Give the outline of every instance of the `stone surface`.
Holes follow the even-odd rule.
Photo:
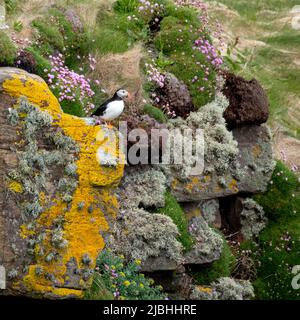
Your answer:
[[[223,197],[239,193],[239,192],[250,193],[264,192],[271,177],[275,164],[273,157],[271,135],[267,126],[248,126],[240,127],[233,130],[233,136],[238,144],[238,153],[232,167],[225,171],[221,177],[214,169],[209,172],[205,172],[205,167],[203,174],[188,177],[183,180],[174,170],[171,174],[171,181],[170,183],[172,192],[176,197],[178,201],[183,202],[196,201]]]
[[[224,116],[228,124],[231,128],[237,126],[253,124],[258,125],[264,123],[268,120],[269,112],[269,105],[267,96],[264,90],[257,80],[255,79],[248,81],[243,78],[230,73],[225,74],[225,83],[223,91],[224,95],[228,98],[230,105],[224,112]]]
[[[195,242],[191,250],[187,252],[184,256],[184,264],[209,264],[219,259],[221,255],[223,246],[223,241],[220,235],[215,232],[212,228],[210,228],[204,218],[200,216],[192,219],[189,226],[191,234],[194,236],[194,240]]]
[[[251,300],[254,296],[254,289],[249,281],[241,280],[237,280],[232,278],[226,277],[222,277],[224,278],[220,278],[209,286],[194,286],[190,295],[190,299],[195,300]]]
[[[2,250],[0,257],[0,265],[4,265],[8,274],[7,289],[0,294],[26,295],[33,297],[64,298],[82,297],[84,289],[90,285],[97,256],[104,246],[104,238],[118,210],[118,202],[114,191],[122,176],[124,166],[121,162],[109,167],[101,166],[98,156],[99,150],[109,150],[113,156],[122,155],[118,150],[113,148],[113,141],[105,136],[106,127],[86,125],[84,120],[63,113],[56,98],[52,94],[43,80],[20,69],[8,68],[0,68],[0,199],[0,243]],[[93,262],[88,267],[82,264],[82,257],[87,253]],[[112,129],[111,136],[116,136]],[[88,271],[91,275],[85,278]]]
[[[162,107],[167,105],[172,113],[173,111],[176,116],[186,118],[194,109],[191,96],[187,87],[184,83],[176,78],[173,74],[167,73],[165,77],[164,87],[156,90],[157,95],[160,100],[156,105]]]

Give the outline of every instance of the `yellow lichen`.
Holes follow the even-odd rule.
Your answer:
[[[95,266],[96,258],[105,245],[101,234],[109,230],[107,216],[115,217],[118,207],[117,199],[111,190],[113,186],[118,184],[123,174],[124,164],[124,155],[120,153],[117,143],[117,136],[108,139],[100,126],[88,126],[83,119],[63,113],[56,98],[50,91],[46,83],[41,79],[20,70],[3,82],[2,86],[6,93],[14,97],[26,96],[30,103],[47,112],[53,117],[53,125],[61,128],[65,135],[69,136],[79,145],[80,149],[76,163],[78,179],[78,186],[73,195],[72,203],[68,207],[60,198],[51,199],[53,205],[39,216],[36,221],[37,229],[42,231],[47,235],[40,245],[35,247],[36,257],[36,265],[29,265],[29,271],[23,280],[26,287],[38,293],[50,293],[61,296],[75,295],[80,297],[83,291],[64,288],[64,284],[66,280],[67,264],[71,259],[75,259],[79,267],[83,267],[81,261],[83,254],[88,254],[92,261],[90,268]],[[63,218],[64,239],[68,242],[67,247],[58,250],[62,258],[57,261],[45,262],[45,257],[52,250],[51,234],[55,221],[59,217]],[[122,160],[116,167],[105,167],[100,165],[97,156],[99,148],[114,157]],[[44,272],[55,276],[57,287],[53,287],[53,283],[42,275],[36,275],[35,268],[42,265]],[[23,225],[20,232],[22,238],[34,235],[34,231],[28,229]],[[87,205],[82,210],[78,210],[78,204],[84,201]],[[48,195],[40,194],[40,200],[45,203]],[[38,254],[41,245],[44,249],[44,255]],[[88,209],[89,205],[95,208],[91,214]],[[95,186],[103,188],[94,189]]]
[[[234,179],[232,179],[229,185],[229,189],[236,193],[239,191],[237,183],[238,182]]]
[[[20,236],[24,239],[29,238],[27,237],[35,235],[35,231],[33,230],[29,230],[26,225],[21,225],[20,228]]]
[[[23,191],[23,187],[19,182],[15,181],[11,181],[8,186],[11,191],[18,193],[22,193]]]
[[[212,292],[212,288],[203,286],[197,286],[197,289],[205,293],[211,293]]]

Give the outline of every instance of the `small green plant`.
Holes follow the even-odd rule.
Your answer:
[[[17,12],[15,11],[19,8],[18,7],[19,0],[4,0],[5,7],[8,13],[12,13]]]
[[[195,280],[198,285],[208,285],[215,281],[219,278],[224,277],[230,277],[236,263],[236,260],[226,240],[223,238],[223,248],[222,253],[220,259],[212,263],[212,265],[205,267],[201,267],[199,270],[191,272]]]
[[[123,13],[129,13],[134,12],[137,7],[138,1],[136,0],[119,0],[114,3],[114,9],[116,12]]]
[[[23,29],[23,23],[20,21],[15,21],[13,27],[16,32],[21,32]]]
[[[161,123],[163,123],[167,122],[167,118],[163,111],[160,109],[154,106],[147,104],[144,107],[144,112],[155,119]]]
[[[278,161],[276,166],[271,180],[268,187],[267,191],[263,194],[258,195],[254,197],[255,201],[259,203],[263,208],[268,218],[274,221],[278,221],[280,219],[286,219],[290,217],[300,216],[300,183],[297,176],[286,167],[282,162]]]
[[[158,213],[166,215],[170,217],[173,221],[177,227],[180,233],[178,239],[182,244],[185,250],[185,251],[189,251],[192,247],[193,243],[193,238],[188,229],[188,222],[185,216],[185,214],[183,210],[180,206],[176,199],[170,192],[166,192],[165,197],[165,206],[162,208],[158,208]]]
[[[0,53],[1,51],[0,58],[0,65],[5,66],[11,66],[14,62],[16,58],[17,54],[17,50],[13,43],[12,42],[9,37],[4,31],[0,31]]]
[[[300,293],[292,288],[291,283],[293,278],[292,269],[295,265],[299,265],[300,249],[300,184],[297,176],[286,167],[282,162],[278,161],[271,180],[268,189],[264,194],[255,196],[255,200],[262,206],[270,222],[260,235],[258,240],[258,244],[253,251],[253,256],[257,264],[257,278],[254,283],[257,299],[282,299],[289,300],[300,299]]]
[[[116,299],[117,300],[159,300],[166,299],[166,295],[162,291],[162,286],[154,286],[154,281],[145,277],[144,275],[139,273],[141,261],[137,260],[127,263],[126,262],[123,256],[116,256],[109,250],[103,250],[97,260],[97,264],[96,273],[94,278],[94,282],[86,297],[89,298],[98,298],[102,299],[107,297]]]

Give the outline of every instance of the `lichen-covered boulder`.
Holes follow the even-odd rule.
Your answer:
[[[190,164],[187,163],[182,166],[170,166],[166,171],[172,192],[179,202],[187,202],[211,199],[228,196],[241,192],[247,192],[251,193],[260,192],[264,192],[271,177],[275,164],[273,157],[271,135],[267,126],[258,126],[254,125],[250,126],[239,127],[230,132],[226,129],[226,123],[223,117],[223,113],[228,105],[228,101],[221,95],[217,95],[216,100],[209,104],[203,107],[197,112],[191,113],[189,117],[184,121],[180,121],[174,122],[173,126],[184,129],[186,127],[202,129],[204,133],[204,170],[202,174],[196,175],[191,175],[187,174]]]
[[[223,246],[223,241],[222,237],[218,234],[211,228],[209,226],[202,216],[198,216],[200,217],[193,218],[190,223],[190,231],[194,238],[194,244],[190,251],[187,252],[184,257],[184,264],[209,264],[219,259],[221,255]]]
[[[179,234],[176,226],[170,217],[164,215],[146,212],[145,210],[133,207],[129,209],[121,209],[116,221],[112,229],[112,233],[107,239],[107,244],[110,249],[117,254],[123,254],[127,260],[133,260],[138,259],[142,261],[141,270],[150,272],[160,270],[176,270],[178,266],[182,263],[182,244],[176,240]]]
[[[239,280],[227,277],[223,277],[214,282],[209,286],[194,286],[190,295],[190,299],[195,300],[251,300],[254,296],[254,291],[253,287],[249,281],[243,280]]]
[[[231,128],[243,125],[259,125],[266,122],[268,120],[269,112],[269,105],[267,96],[264,90],[257,80],[255,79],[248,81],[243,78],[230,73],[227,73],[225,77],[225,84],[223,90],[224,95],[229,99],[229,107],[225,110],[224,115],[226,121]]]
[[[250,198],[247,198],[242,200],[243,209],[240,215],[241,223],[241,233],[246,240],[250,240],[258,236],[261,231],[265,228],[267,221],[264,210],[257,202]]]
[[[0,180],[0,242],[3,253],[0,257],[0,265],[5,265],[7,276],[7,289],[0,293],[7,294],[57,298],[82,297],[84,289],[90,285],[97,256],[104,246],[104,237],[110,229],[110,225],[118,211],[118,202],[114,191],[123,174],[124,158],[118,147],[118,136],[114,130],[105,127],[88,125],[84,119],[63,113],[57,100],[42,79],[19,69],[9,68],[0,68]]]
[[[164,83],[164,87],[157,89],[156,93],[159,100],[156,104],[163,108],[167,106],[170,112],[174,114],[174,116],[186,118],[190,113],[195,110],[190,93],[186,84],[178,79],[172,74],[166,72]]]

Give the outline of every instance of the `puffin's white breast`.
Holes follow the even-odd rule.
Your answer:
[[[124,104],[123,100],[119,100],[121,101],[113,101],[108,104],[106,109],[101,117],[101,119],[106,120],[112,120],[120,116],[124,109]]]

